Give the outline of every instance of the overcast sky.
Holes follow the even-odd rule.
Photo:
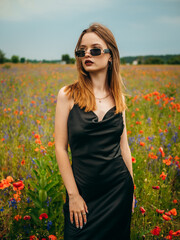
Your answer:
[[[180,54],[180,0],[0,0],[0,48],[6,55],[9,59],[13,55],[17,55],[21,57],[40,60],[45,59],[49,60],[54,59],[61,59],[61,55],[66,53],[74,58],[74,48],[81,32],[93,22],[98,22],[107,26],[113,33],[116,39],[119,49],[120,57],[140,55]]]

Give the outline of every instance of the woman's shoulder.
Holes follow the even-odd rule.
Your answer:
[[[73,104],[74,104],[73,97],[72,97],[70,93],[69,95],[68,89],[69,85],[65,85],[67,86],[64,86],[59,89],[58,96],[58,101],[62,102],[61,103],[69,106],[69,108],[70,110]]]

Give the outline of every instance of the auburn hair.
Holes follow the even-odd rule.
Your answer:
[[[124,86],[120,72],[120,57],[117,45],[114,37],[111,31],[105,26],[101,24],[97,23],[92,23],[90,27],[84,30],[81,34],[78,41],[74,52],[78,50],[81,43],[82,38],[86,33],[90,33],[92,32],[98,35],[104,41],[111,52],[112,62],[112,67],[107,69],[108,79],[108,85],[114,99],[116,107],[116,113],[124,111],[127,107],[124,96],[127,95],[123,91]],[[92,82],[90,78],[89,74],[83,67],[80,59],[76,55],[76,63],[78,74],[77,80],[73,83],[66,86],[64,90],[67,96],[74,99],[74,103],[79,105],[80,109],[81,108],[85,107],[85,112],[92,111],[96,110],[96,104],[95,97],[93,93]]]

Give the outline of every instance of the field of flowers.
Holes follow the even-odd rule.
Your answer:
[[[0,239],[14,240],[19,239],[52,239],[63,239],[63,226],[64,222],[62,206],[65,200],[65,190],[55,157],[54,138],[54,124],[57,93],[61,87],[72,82],[77,78],[76,65],[44,64],[5,64],[0,66],[0,177]],[[129,95],[126,99],[128,107],[126,114],[127,133],[132,156],[136,202],[131,225],[131,239],[180,239],[180,207],[179,191],[180,187],[180,86],[180,67],[167,65],[143,65],[135,66],[121,65],[121,74]],[[71,162],[71,154],[69,150],[69,157]]]

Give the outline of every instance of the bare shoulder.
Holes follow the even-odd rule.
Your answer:
[[[65,91],[66,86],[62,86],[64,87],[60,88],[59,93],[58,91],[57,102],[63,106],[63,108],[65,108],[69,110],[71,109],[73,103],[73,99],[68,97]]]

